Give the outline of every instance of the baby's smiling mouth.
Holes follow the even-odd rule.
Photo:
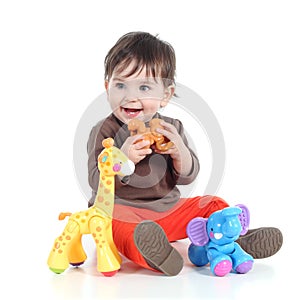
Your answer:
[[[142,108],[131,108],[121,107],[121,110],[125,112],[128,117],[132,117],[133,118],[137,116],[142,110]]]

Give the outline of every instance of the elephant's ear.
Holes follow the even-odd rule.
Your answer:
[[[199,246],[203,246],[207,244],[209,240],[206,229],[207,222],[207,218],[196,217],[189,222],[187,226],[187,234],[190,240],[194,245]]]
[[[242,227],[242,231],[241,231],[240,235],[245,235],[247,232],[249,228],[250,220],[250,212],[248,208],[245,205],[241,204],[235,205],[243,210],[242,211],[238,216]]]

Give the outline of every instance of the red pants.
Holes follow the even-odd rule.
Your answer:
[[[170,241],[174,241],[186,238],[187,237],[186,230],[187,225],[192,218],[199,217],[207,218],[214,212],[229,206],[223,199],[213,196],[199,196],[192,198],[183,198],[170,210],[166,212],[157,212],[123,205],[115,204],[113,218],[113,235],[114,241],[120,253],[132,261],[145,268],[153,270],[147,263],[143,257],[137,249],[135,245],[133,236],[136,225],[143,220],[152,220],[159,224],[163,229]]]

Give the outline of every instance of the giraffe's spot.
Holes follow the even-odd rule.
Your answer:
[[[98,244],[99,242],[99,240],[97,239],[95,239],[95,243]]]
[[[112,181],[111,180],[107,180],[106,183],[107,185],[111,185],[112,183]]]
[[[58,253],[61,254],[63,253],[63,250],[59,249],[61,250],[58,250]]]
[[[98,196],[97,201],[101,203],[102,201],[103,203],[104,199],[102,196]]]
[[[108,167],[112,164],[109,162],[110,161],[106,162],[106,166]]]
[[[80,223],[85,223],[86,221],[85,217],[84,219],[83,217],[80,221],[82,222]]]
[[[113,170],[115,172],[119,172],[121,169],[121,164],[117,163],[115,165],[114,163]]]
[[[104,204],[107,206],[110,206],[110,202],[108,201],[107,200]]]
[[[106,177],[104,176],[103,176],[100,178],[104,181]]]
[[[108,194],[109,192],[110,194],[110,189],[106,189],[108,188],[104,189],[104,193]]]
[[[60,247],[60,243],[56,242],[54,246],[55,249],[59,249]]]
[[[100,243],[99,248],[102,248],[102,245]]]
[[[85,212],[85,216],[89,216],[89,212]]]
[[[80,215],[78,214],[74,217],[77,219],[81,218],[80,217]]]
[[[66,240],[71,240],[71,238],[68,234],[66,237]]]
[[[67,244],[64,242],[61,244],[64,246]]]
[[[101,227],[99,225],[96,229],[97,232],[100,232],[101,231]]]
[[[103,188],[103,184],[102,181],[99,185],[100,188]]]
[[[63,240],[63,237],[61,236],[59,236],[58,240],[61,241]]]
[[[106,169],[103,171],[106,173],[110,172]]]
[[[102,244],[106,243],[104,242],[106,241],[102,240]]]

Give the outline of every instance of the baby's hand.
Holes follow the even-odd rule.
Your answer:
[[[144,140],[142,139],[143,135],[134,135],[136,136],[131,136],[127,138],[121,148],[123,152],[130,160],[136,164],[146,157],[146,155],[151,154],[153,150],[150,150],[152,149],[145,147],[150,145],[150,144],[149,140]]]
[[[180,155],[180,154],[186,147],[184,143],[175,126],[162,120],[159,124],[163,126],[163,129],[159,128],[156,129],[156,132],[161,134],[163,135],[170,140],[173,144],[174,145],[167,150],[163,151],[156,149],[155,150],[156,153],[165,154],[169,154],[172,158],[173,159],[179,159]]]
[[[173,125],[163,121],[160,123],[163,127],[163,129],[157,127],[157,132],[164,135],[166,137],[173,143],[172,147],[165,151],[154,150],[158,153],[163,154],[169,154],[173,160],[173,165],[177,172],[182,175],[185,176],[189,174],[191,170],[192,166],[192,159],[191,154],[177,130]]]

